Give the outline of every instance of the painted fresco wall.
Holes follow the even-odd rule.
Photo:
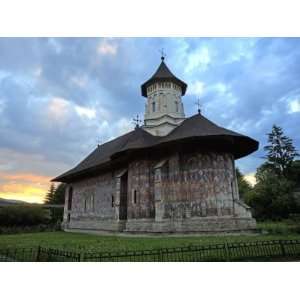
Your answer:
[[[160,205],[160,209],[163,209],[163,218],[182,218],[197,217],[218,216],[233,215],[233,203],[232,199],[238,200],[238,190],[236,184],[233,161],[232,155],[226,154],[221,154],[213,153],[205,154],[195,153],[191,154],[175,155],[169,158],[168,162],[161,169],[162,176],[161,183],[161,201],[165,205]]]
[[[112,202],[115,188],[114,187],[115,183],[111,172],[103,175],[87,179],[71,184],[68,188],[72,186],[73,190],[72,205],[72,209],[71,218],[76,219],[91,219],[95,218],[108,219],[116,219],[115,209]],[[67,220],[67,206],[69,194],[67,188],[66,195],[66,199],[64,220]]]
[[[155,218],[154,190],[154,181],[153,162],[146,160],[139,160],[130,163],[128,170],[128,218]]]
[[[237,209],[235,206],[239,200],[233,158],[230,154],[204,153],[190,153],[188,154],[175,154],[159,161],[143,160],[138,160],[130,162],[127,169],[107,173],[103,175],[83,180],[72,184],[73,195],[71,216],[69,226],[75,228],[101,228],[107,226],[106,229],[119,230],[119,196],[119,188],[121,177],[124,172],[128,172],[127,215],[128,220],[148,220],[152,222],[162,222],[166,220],[185,220],[206,217],[224,217],[228,216],[251,217],[251,215],[246,215],[244,207]],[[66,196],[66,203],[64,220],[67,221],[69,213],[67,209],[68,190]],[[109,222],[104,224],[100,222]]]

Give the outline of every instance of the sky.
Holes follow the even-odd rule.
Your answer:
[[[237,166],[251,181],[256,169],[264,160],[263,146],[267,143],[267,134],[274,124],[282,127],[285,134],[292,138],[297,149],[300,149],[300,38],[0,38],[0,197],[4,198],[24,200],[30,202],[42,202],[51,179],[73,167],[88,155],[98,145],[133,129],[134,125],[132,119],[138,114],[143,118],[145,99],[141,96],[140,85],[150,78],[160,64],[160,49],[164,48],[166,55],[165,62],[174,74],[188,84],[187,92],[183,99],[186,116],[191,116],[197,112],[196,100],[200,98],[202,114],[216,124],[249,136],[261,142],[257,152],[236,161]]]

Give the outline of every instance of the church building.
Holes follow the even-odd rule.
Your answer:
[[[204,233],[250,231],[256,228],[256,222],[252,217],[250,209],[239,197],[235,166],[235,160],[248,155],[258,149],[258,142],[251,138],[221,127],[204,117],[199,109],[197,114],[190,117],[185,116],[182,98],[187,91],[187,84],[172,74],[162,58],[160,66],[151,78],[141,85],[141,94],[146,99],[144,124],[127,133],[99,146],[74,168],[57,177],[53,181],[67,183],[63,224],[64,230],[103,231],[138,233]]]

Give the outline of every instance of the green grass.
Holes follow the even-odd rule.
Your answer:
[[[35,247],[39,245],[46,247],[74,250],[109,251],[132,250],[187,246],[192,244],[197,245],[203,245],[230,242],[244,242],[262,240],[295,239],[300,239],[300,234],[294,232],[291,225],[285,222],[273,223],[275,222],[258,223],[258,228],[271,231],[269,234],[247,235],[200,236],[172,237],[168,237],[164,236],[160,237],[122,237],[113,235],[107,236],[102,236],[76,233],[56,232],[29,233],[5,235],[0,235],[0,248],[24,248]]]

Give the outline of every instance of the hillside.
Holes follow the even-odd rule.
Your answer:
[[[12,205],[21,204],[28,204],[27,202],[19,200],[9,199],[0,198],[0,206]]]

